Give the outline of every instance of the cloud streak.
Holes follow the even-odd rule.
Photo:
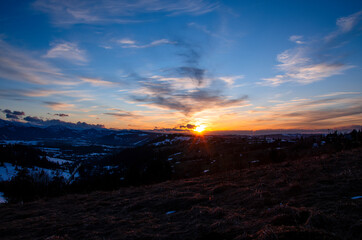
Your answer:
[[[54,84],[61,85],[72,85],[77,84],[62,73],[60,69],[56,68],[45,62],[39,60],[27,53],[21,50],[17,49],[10,45],[5,42],[4,40],[0,39],[0,78],[22,82],[25,82],[42,85]]]
[[[123,24],[140,22],[140,20],[134,18],[136,14],[158,13],[162,13],[169,16],[173,16],[185,14],[190,15],[200,15],[205,14],[214,10],[218,7],[218,4],[209,2],[204,0],[150,0],[146,1],[142,0],[125,0],[121,1],[115,0],[109,0],[100,2],[95,0],[65,0],[61,1],[49,0],[37,0],[33,5],[35,9],[41,11],[50,15],[54,24],[59,25],[84,24],[101,24],[114,23]]]
[[[317,96],[318,97],[331,97],[345,95],[354,95],[361,94],[361,92],[333,92],[331,93],[325,94]]]
[[[309,84],[314,82],[319,81],[332,76],[337,75],[343,74],[344,71],[349,69],[353,67],[352,65],[346,65],[342,63],[332,61],[328,62],[314,62],[313,57],[307,57],[308,53],[306,49],[291,50],[293,51],[288,50],[278,55],[277,60],[282,63],[276,66],[279,70],[284,72],[284,74],[280,74],[270,78],[264,78],[264,84],[273,86],[277,86],[284,83],[291,82],[295,82],[301,84]]]
[[[79,64],[83,64],[88,61],[86,55],[85,51],[80,49],[77,44],[68,42],[61,42],[63,43],[52,44],[53,47],[48,51],[46,55],[43,56],[46,58],[58,58],[63,59]]]
[[[275,67],[282,73],[269,78],[263,78],[259,84],[273,86],[277,86],[289,82],[293,82],[301,84],[308,84],[325,79],[329,77],[342,74],[347,70],[354,67],[354,66],[341,62],[341,56],[336,56],[336,54],[332,51],[341,44],[338,41],[330,42],[338,36],[343,35],[351,31],[355,28],[360,21],[362,16],[362,11],[361,11],[346,17],[340,18],[337,21],[337,30],[331,33],[325,37],[312,42],[297,42],[301,40],[302,36],[291,36],[289,40],[297,43],[302,46],[287,50],[277,55],[277,61],[280,63]]]
[[[101,80],[103,79],[91,78],[81,77],[80,80],[86,83],[88,83],[94,86],[98,86],[113,87],[117,85],[118,85],[118,83],[109,81]]]
[[[152,43],[141,45],[143,44],[137,44],[136,41],[132,40],[125,38],[127,39],[122,39],[117,41],[121,46],[123,48],[148,48],[157,46],[162,45],[168,45],[177,44],[177,42],[171,41],[167,39],[161,39],[150,42]]]
[[[74,109],[75,105],[73,104],[64,103],[48,101],[44,101],[43,103],[47,105],[47,106],[53,110],[57,111],[62,110],[70,110]]]
[[[274,128],[276,127],[287,128],[304,128],[309,129],[322,126],[325,128],[331,128],[349,125],[354,125],[359,124],[362,114],[362,100],[360,96],[352,95],[348,97],[341,97],[346,94],[333,93],[322,96],[317,96],[311,99],[294,99],[263,108],[256,109],[249,112],[248,117],[252,124],[258,125],[264,128],[270,126]]]
[[[230,88],[234,83],[235,81],[239,79],[243,79],[244,77],[244,75],[238,75],[236,76],[229,76],[219,77],[219,79],[220,79],[226,83],[227,83],[227,84]]]
[[[135,118],[133,117],[138,117],[138,116],[130,112],[124,111],[120,111],[122,112],[110,113],[103,113],[106,115],[113,116],[119,118],[125,118],[130,117]]]
[[[222,35],[209,30],[205,25],[203,25],[193,22],[192,22],[188,24],[188,26],[198,30],[212,37],[220,39],[226,42],[230,42],[230,40],[226,38]]]
[[[325,39],[327,42],[331,41],[340,36],[352,31],[359,23],[361,21],[362,17],[362,11],[360,11],[345,17],[338,18],[336,22],[337,28],[337,30],[329,34],[325,37]]]

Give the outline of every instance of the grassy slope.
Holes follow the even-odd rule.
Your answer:
[[[184,180],[167,182],[151,186],[123,189],[111,192],[97,192],[86,195],[72,195],[29,203],[0,206],[0,238],[9,239],[212,239],[362,239],[362,199],[352,200],[351,196],[362,195],[362,149],[355,150],[334,155],[255,167],[248,169]],[[167,215],[167,211],[177,211]]]

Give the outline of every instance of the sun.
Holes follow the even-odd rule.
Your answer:
[[[193,130],[198,133],[202,133],[205,129],[205,126],[201,125],[198,126]]]

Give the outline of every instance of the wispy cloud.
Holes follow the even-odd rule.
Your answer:
[[[197,88],[202,88],[207,87],[211,83],[210,79],[205,79],[203,78],[201,83],[196,79],[193,77],[184,76],[180,77],[177,76],[173,77],[167,77],[158,75],[154,75],[149,78],[156,80],[156,82],[163,83],[161,82],[167,83],[175,89],[180,89],[191,90]]]
[[[82,91],[78,90],[62,90],[44,89],[34,89],[32,90],[19,90],[15,91],[18,95],[22,96],[31,97],[47,97],[55,95],[72,96],[84,96],[84,94]]]
[[[341,74],[348,69],[349,69],[355,66],[341,62],[341,56],[337,56],[333,51],[335,47],[340,45],[340,42],[336,41],[332,42],[330,40],[351,31],[357,24],[360,20],[362,15],[362,11],[361,11],[347,17],[341,18],[337,20],[337,30],[323,38],[312,42],[301,42],[302,36],[295,35],[290,37],[290,40],[303,45],[292,49],[287,50],[277,55],[277,59],[279,63],[276,67],[282,73],[269,78],[263,78],[260,84],[265,85],[276,86],[288,82],[294,82],[302,84],[308,84],[325,79],[332,76]]]
[[[89,101],[93,101],[97,99],[93,98],[95,94],[87,90],[76,90],[68,89],[65,87],[60,90],[37,88],[26,90],[28,89],[8,89],[0,90],[0,99],[6,99],[20,101],[25,101],[29,102],[30,101],[34,103],[39,103],[39,101],[44,101],[50,99],[50,97],[55,97],[55,99],[65,99],[63,98],[71,99],[76,102]]]
[[[51,98],[48,97],[54,96],[56,100],[57,99],[65,99],[63,98],[71,99],[76,102],[88,100],[96,100],[90,97],[94,97],[95,93],[87,90],[77,90],[67,89],[66,87],[61,90],[47,89],[43,89],[37,88],[29,89],[0,89],[0,98],[5,99],[21,101],[30,101],[35,103],[41,101]],[[56,86],[58,89],[60,87]]]
[[[75,106],[74,104],[63,103],[57,102],[45,101],[44,104],[45,104],[50,108],[53,110],[57,111],[68,110],[73,110]]]
[[[109,45],[100,45],[99,47],[103,48],[107,50],[113,49],[113,47]]]
[[[133,45],[137,43],[135,41],[128,38],[124,38],[117,41],[117,42],[124,45]]]
[[[295,127],[299,127],[308,125],[309,126],[320,126],[324,123],[329,125],[329,124],[337,126],[341,123],[346,124],[344,120],[348,118],[355,121],[355,124],[359,122],[355,120],[358,120],[362,114],[362,106],[351,106],[347,107],[341,108],[336,108],[331,111],[329,109],[313,110],[309,110],[294,112],[289,113],[276,116],[277,117],[286,117],[290,119],[289,124]]]
[[[360,11],[345,17],[338,18],[336,22],[337,28],[337,30],[327,35],[325,38],[326,41],[330,41],[333,40],[339,36],[347,33],[353,30],[360,21],[361,21],[362,17],[362,11]]]
[[[88,1],[84,0],[66,0],[62,1],[46,0],[37,0],[33,5],[36,9],[51,15],[54,24],[61,25],[77,24],[81,23],[86,24],[93,24],[118,23],[122,24],[140,22],[135,17],[135,15],[145,13],[152,13],[159,12],[169,16],[185,14],[192,15],[201,15],[213,11],[218,7],[218,3],[213,3],[203,0],[152,0],[148,1],[140,0],[127,0],[123,1],[111,0],[100,2],[93,0]]]
[[[209,77],[206,69],[201,67],[200,61],[201,57],[200,50],[191,45],[180,40],[176,46],[183,50],[177,55],[182,58],[184,63],[180,66],[164,69],[165,76],[155,75],[148,77],[134,76],[134,82],[138,83],[138,88],[134,90],[130,96],[129,96],[133,103],[139,103],[140,105],[158,109],[168,110],[173,112],[182,113],[183,116],[189,117],[195,114],[211,109],[224,109],[232,107],[241,107],[247,105],[247,96],[230,97],[223,94],[223,89],[226,85],[224,80]]]
[[[181,66],[183,67],[179,67],[172,69],[174,70],[179,74],[184,77],[186,77],[195,81],[199,85],[203,84],[205,77],[206,70],[201,68],[188,66]]]
[[[362,93],[360,92],[333,92],[331,93],[325,94],[317,96],[318,97],[332,97],[344,95],[358,95]]]
[[[4,41],[5,40],[0,39],[0,77],[4,79],[31,83],[44,85],[49,84],[72,85],[77,84],[62,73],[61,70],[43,61],[38,60],[36,57],[22,50],[15,48]]]
[[[18,93],[22,94],[20,95],[31,97],[46,97],[57,94],[63,94],[64,92],[65,91],[51,90],[39,89],[41,90],[22,91]]]
[[[277,68],[286,73],[269,78],[264,78],[264,84],[273,86],[277,86],[284,83],[289,82],[296,82],[302,84],[309,84],[318,81],[322,80],[331,76],[342,74],[344,71],[353,67],[352,65],[346,65],[342,63],[336,62],[315,62],[314,63],[315,59],[309,58],[302,56],[308,54],[308,51],[305,49],[298,49],[295,51],[290,51],[288,50],[278,55],[277,60],[282,63],[278,65],[277,64]]]
[[[127,111],[118,110],[117,112],[103,113],[106,115],[115,116],[113,117],[122,118],[127,118],[129,117],[136,118],[140,116],[131,112]]]
[[[203,25],[193,22],[192,22],[188,24],[188,26],[198,30],[212,37],[217,38],[218,38],[227,42],[229,42],[231,41],[224,36],[208,29],[205,25]]]
[[[326,128],[331,128],[348,124],[360,124],[360,120],[362,115],[362,98],[356,94],[353,94],[349,96],[341,97],[345,94],[337,93],[333,93],[322,96],[317,96],[311,99],[293,99],[286,101],[277,103],[271,106],[266,107],[262,109],[256,109],[249,112],[248,117],[248,121],[254,122],[264,128],[268,126],[286,128],[311,128],[323,126]]]
[[[236,98],[230,98],[223,95],[220,90],[216,90],[211,88],[195,88],[191,90],[184,88],[175,88],[172,82],[166,82],[159,79],[151,78],[145,80],[144,78],[140,81],[141,89],[135,91],[131,98],[134,101],[147,104],[146,106],[178,111],[188,116],[207,109],[222,108],[233,106],[242,106],[246,105],[247,96]]]
[[[205,83],[207,71],[206,69],[200,66],[201,54],[200,55],[201,50],[200,48],[196,48],[196,46],[192,45],[180,40],[176,46],[183,51],[178,54],[183,60],[184,64],[182,66],[170,68],[166,71],[171,75],[183,78],[188,78],[196,82],[200,88],[201,87],[206,86]]]
[[[61,43],[52,43],[53,47],[48,51],[46,55],[43,56],[46,58],[58,58],[65,59],[78,64],[83,64],[88,61],[86,55],[85,51],[80,49],[77,44],[68,42],[63,42]]]
[[[117,85],[119,83],[108,81],[106,81],[101,79],[93,78],[88,78],[82,77],[79,79],[86,83],[89,83],[94,86],[98,86],[113,87]]]
[[[133,40],[129,39],[122,39],[117,41],[121,46],[123,48],[147,48],[156,46],[160,45],[169,44],[175,44],[178,42],[171,41],[167,39],[161,39],[150,42],[152,43],[144,44],[137,44],[137,42]]]
[[[225,82],[226,82],[228,86],[232,86],[236,80],[241,79],[245,78],[244,77],[244,75],[238,75],[234,76],[229,76],[219,77],[219,79],[220,79]]]
[[[293,35],[289,37],[289,40],[298,44],[304,44],[304,42],[302,40],[303,36],[297,35]]]

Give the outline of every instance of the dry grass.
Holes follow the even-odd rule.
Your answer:
[[[362,199],[351,200],[351,197],[362,194],[362,150],[358,149],[335,155],[257,167],[240,171],[232,171],[227,173],[177,181],[172,181],[150,186],[122,189],[111,192],[96,192],[86,195],[73,195],[23,204],[8,204],[0,206],[0,239],[46,239],[50,240],[71,239],[219,239],[362,239],[361,227]],[[170,214],[165,214],[171,211],[176,211]]]

